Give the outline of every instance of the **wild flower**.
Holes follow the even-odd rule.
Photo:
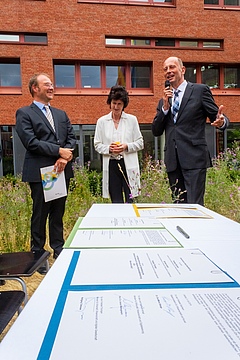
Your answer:
[[[133,196],[133,192],[138,194],[139,195],[141,191],[142,190],[138,188],[138,183],[137,179],[138,179],[140,175],[133,170],[131,174],[132,176],[130,179],[130,184],[129,182],[122,169],[121,165],[118,162],[118,167],[128,187],[130,192],[129,196],[129,200],[131,200],[131,202],[135,201],[135,197]],[[131,182],[132,186],[130,185]],[[136,190],[137,188],[137,192]],[[126,200],[128,200],[127,198]]]

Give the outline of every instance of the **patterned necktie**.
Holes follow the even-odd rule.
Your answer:
[[[52,115],[51,111],[50,110],[49,106],[45,105],[46,115],[47,118],[54,131],[55,131],[54,121]]]
[[[178,113],[179,109],[179,94],[180,90],[176,90],[175,92],[174,90],[174,97],[173,106],[172,110],[174,123],[176,123]]]

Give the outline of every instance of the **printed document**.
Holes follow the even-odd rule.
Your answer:
[[[43,189],[45,201],[46,202],[57,199],[62,197],[67,196],[67,192],[65,178],[64,171],[60,173],[58,173],[54,172],[54,166],[48,166],[50,167],[45,167],[40,169]]]

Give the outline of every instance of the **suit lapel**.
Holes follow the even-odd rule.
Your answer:
[[[53,129],[51,125],[46,117],[43,113],[39,108],[38,106],[33,103],[32,103],[30,107],[38,114],[46,125],[52,132],[53,133],[55,134],[53,135],[57,135]],[[56,125],[54,120],[54,122],[55,128],[56,130]],[[54,115],[53,114],[53,119],[54,119]]]
[[[178,121],[180,116],[186,105],[193,90],[193,85],[192,83],[188,83],[185,90],[181,103],[178,114],[177,122]]]

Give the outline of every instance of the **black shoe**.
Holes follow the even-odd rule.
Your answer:
[[[47,267],[48,266],[44,265],[40,267],[39,267],[37,271],[39,273],[42,275],[46,275],[48,271],[47,268]]]

